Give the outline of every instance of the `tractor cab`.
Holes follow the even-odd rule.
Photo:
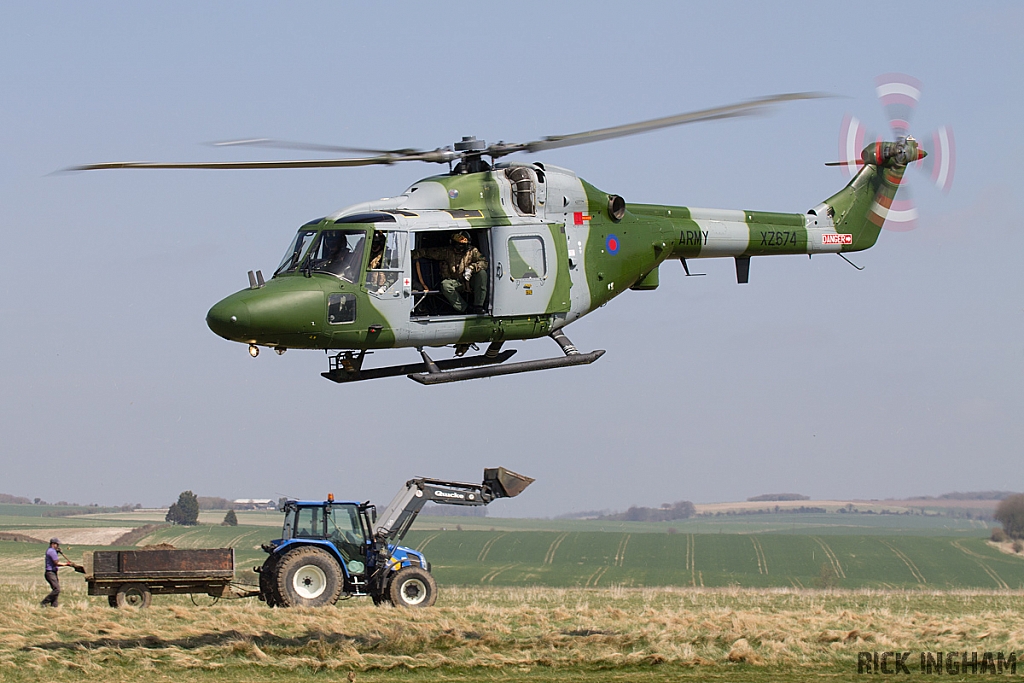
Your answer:
[[[288,501],[283,508],[285,514],[281,540],[277,547],[287,544],[311,543],[318,545],[331,544],[344,561],[349,574],[361,574],[365,572],[369,544],[367,540],[370,535],[370,517],[359,503],[348,501],[335,502],[332,495],[327,501]]]

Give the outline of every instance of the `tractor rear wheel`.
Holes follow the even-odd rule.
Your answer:
[[[337,560],[324,550],[314,547],[306,546],[290,551],[275,564],[274,572],[279,605],[287,607],[295,607],[299,606],[314,607],[333,604],[338,600],[343,586],[343,577]]]
[[[390,580],[387,593],[390,600],[395,606],[411,608],[426,608],[435,604],[437,596],[437,585],[431,574],[422,568],[409,566],[402,569],[395,574]]]

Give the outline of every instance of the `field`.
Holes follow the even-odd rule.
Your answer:
[[[81,576],[65,571],[61,610],[44,610],[36,605],[46,591],[41,576],[42,544],[0,541],[0,601],[6,617],[0,625],[0,681],[60,680],[72,681],[188,680],[218,682],[322,679],[372,681],[416,680],[503,681],[625,681],[694,680],[751,681],[854,680],[860,652],[911,651],[910,670],[917,674],[922,651],[1018,652],[1024,651],[1024,559],[992,547],[980,522],[914,515],[725,515],[661,524],[567,520],[506,520],[482,518],[423,518],[404,543],[425,551],[441,588],[437,607],[419,613],[373,606],[368,600],[350,600],[322,610],[272,610],[254,599],[214,602],[206,597],[158,596],[149,610],[114,610],[101,598],[87,596]],[[235,547],[239,582],[253,583],[252,567],[264,559],[260,544],[278,534],[280,514],[243,512],[237,528],[217,525],[224,513],[204,513],[199,527],[160,527],[137,543],[169,543],[178,547]],[[0,516],[0,531],[79,533],[128,528],[161,521],[157,512],[141,512],[66,518]],[[90,547],[81,544],[67,551],[73,558]]]
[[[663,586],[726,587],[730,586],[807,588],[820,587],[862,588],[985,589],[1024,589],[1024,558],[1002,553],[981,538],[927,536],[750,534],[693,534],[582,532],[428,530],[411,532],[404,543],[425,553],[432,564],[432,570],[442,585],[542,586],[559,587]],[[167,527],[146,538],[144,543],[169,543],[178,547],[235,547],[237,563],[246,569],[266,558],[259,546],[268,539],[266,527],[199,526],[194,528]]]
[[[604,521],[421,517],[404,544],[425,551],[440,584],[449,586],[648,587],[652,586],[881,589],[1024,589],[1024,557],[1002,553],[986,541],[989,529],[977,520],[919,515],[871,515],[779,513],[695,518],[660,524]],[[177,547],[234,547],[241,582],[254,581],[251,569],[266,558],[259,545],[278,535],[281,513],[242,511],[239,527],[220,527],[223,512],[204,512],[198,527],[164,527],[135,542],[139,544],[168,543]],[[158,510],[55,518],[0,516],[0,531],[43,539],[56,535],[77,548],[108,543],[133,527],[162,522]]]
[[[1018,593],[759,590],[742,589],[444,588],[437,607],[419,612],[375,607],[363,600],[318,610],[272,610],[254,601],[194,606],[186,598],[164,597],[147,610],[117,610],[84,596],[81,585],[71,585],[61,610],[44,610],[35,605],[41,590],[19,582],[0,585],[5,618],[0,625],[0,678],[11,683],[42,680],[87,681],[180,680],[224,682],[321,679],[371,681],[416,680],[636,681],[645,680],[801,681],[813,678],[856,680],[858,652],[912,651],[908,664],[916,672],[919,651],[1020,652],[1024,649],[1024,597]]]

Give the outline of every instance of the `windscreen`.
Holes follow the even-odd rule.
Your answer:
[[[298,232],[291,244],[274,275],[291,272],[298,268],[307,249],[317,234],[317,231],[303,227]]]

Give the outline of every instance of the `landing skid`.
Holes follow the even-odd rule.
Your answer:
[[[424,362],[363,370],[362,365],[366,351],[357,354],[350,352],[340,353],[330,359],[330,370],[321,374],[326,378],[338,383],[343,383],[404,375],[424,385],[442,384],[480,378],[523,373],[556,368],[591,364],[604,354],[605,350],[598,350],[588,353],[580,353],[560,329],[550,335],[561,347],[565,356],[503,364],[517,352],[513,350],[500,351],[501,342],[492,343],[484,354],[439,361],[433,361],[423,349],[419,350]]]
[[[404,375],[414,377],[416,373],[426,373],[431,372],[426,362],[367,369],[361,369],[362,363],[366,351],[355,354],[350,352],[330,358],[330,370],[320,374],[325,378],[338,383],[343,383]],[[430,361],[441,373],[484,365],[500,364],[512,357],[517,351],[513,349],[501,352],[491,357],[486,354],[439,361]]]
[[[454,370],[444,370],[440,368],[440,362],[435,364],[438,370],[407,375],[411,379],[425,385],[432,385],[488,377],[522,373],[555,368],[591,364],[604,354],[604,349],[585,354],[578,353],[559,357],[513,363],[505,365],[494,365]]]
[[[559,357],[513,363],[505,365],[494,365],[451,370],[445,370],[437,363],[432,362],[426,354],[421,350],[426,371],[408,375],[410,379],[425,385],[430,385],[454,382],[480,378],[522,373],[569,366],[586,365],[594,362],[604,354],[605,350],[598,350],[585,354],[581,354],[561,330],[557,330],[550,335],[559,345],[565,355]]]

